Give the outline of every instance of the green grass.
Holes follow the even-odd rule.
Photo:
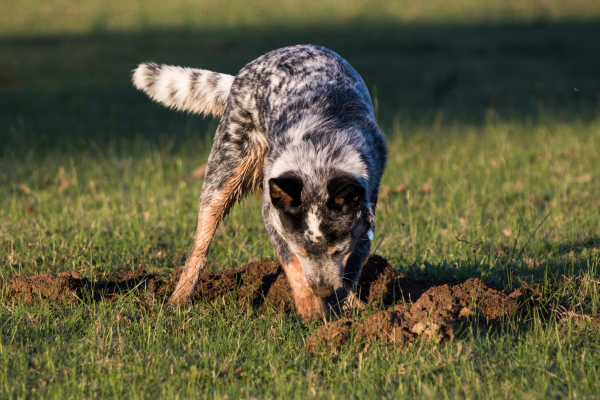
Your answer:
[[[364,78],[376,102],[378,120],[389,139],[390,161],[383,179],[374,248],[399,270],[460,279],[475,276],[499,286],[513,287],[531,281],[539,283],[549,307],[563,305],[573,312],[597,317],[600,304],[600,95],[600,8],[597,1],[493,1],[311,2],[230,2],[81,2],[24,0],[5,4],[0,21],[0,276],[77,270],[88,276],[139,267],[167,273],[181,266],[193,238],[201,181],[184,182],[181,178],[206,161],[217,121],[167,111],[134,90],[128,76],[137,63],[147,60],[200,67],[234,74],[246,63],[269,50],[296,43],[313,43],[328,46],[348,60]],[[134,296],[113,302],[60,307],[1,304],[0,318],[0,398],[158,397],[256,398],[389,398],[408,396],[428,398],[539,398],[560,397],[597,398],[600,394],[600,327],[584,317],[516,317],[486,332],[469,325],[451,344],[419,343],[407,350],[378,346],[361,355],[352,345],[335,356],[307,354],[303,341],[318,325],[304,325],[295,317],[203,303],[180,311]],[[234,209],[217,231],[209,257],[213,269],[275,255],[263,226],[258,195],[252,195]]]

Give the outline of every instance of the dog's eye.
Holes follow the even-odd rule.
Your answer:
[[[331,209],[346,213],[352,211],[358,207],[362,198],[365,196],[365,190],[355,178],[346,175],[342,175],[329,180],[327,188],[330,197],[326,205]]]
[[[275,207],[281,208],[298,207],[301,203],[301,194],[303,187],[303,182],[301,178],[295,175],[287,173],[277,178],[273,178],[269,180],[269,190],[272,203]]]
[[[327,253],[333,256],[336,256],[342,253],[343,249],[336,249],[333,247],[329,247],[327,251]]]

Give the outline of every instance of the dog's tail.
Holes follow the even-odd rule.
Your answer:
[[[200,69],[185,68],[152,63],[145,63],[140,65],[133,71],[133,82],[136,88],[145,92],[152,99],[168,107],[197,114],[210,114],[218,116],[223,114],[229,93],[235,76],[222,74]]]

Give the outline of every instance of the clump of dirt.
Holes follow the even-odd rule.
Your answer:
[[[201,274],[195,296],[196,301],[220,301],[228,304],[233,301],[242,306],[249,304],[256,308],[262,309],[267,306],[287,312],[293,311],[294,307],[291,290],[288,281],[282,268],[277,261],[270,259],[263,259],[237,268],[233,268],[215,273]],[[400,299],[407,301],[418,299],[431,285],[424,280],[397,273],[384,258],[371,254],[363,268],[360,279],[355,290],[360,301],[371,306],[390,306]]]
[[[49,274],[43,274],[24,278],[18,277],[10,279],[8,286],[8,291],[7,296],[9,301],[13,301],[22,302],[26,304],[33,304],[45,301],[58,304],[69,304],[80,301],[83,296],[83,289],[87,283],[86,279],[76,272],[70,273],[65,272],[57,275]]]
[[[521,295],[519,289],[509,294],[489,288],[478,279],[470,279],[461,284],[445,284],[431,287],[423,292],[426,282],[399,274],[393,280],[380,286],[388,289],[405,287],[414,291],[407,290],[401,291],[405,299],[412,294],[418,300],[411,302],[381,301],[386,310],[366,310],[368,317],[362,322],[346,318],[324,325],[315,331],[308,339],[307,348],[314,353],[322,349],[332,349],[335,354],[339,347],[351,342],[366,347],[375,342],[402,346],[412,344],[418,336],[423,335],[428,339],[439,341],[453,338],[455,329],[469,318],[477,318],[484,323],[495,323],[503,317],[513,314],[518,308],[518,299]],[[377,281],[384,282],[381,274]],[[387,299],[385,290],[382,299]]]
[[[98,276],[94,279],[86,279],[78,272],[54,274],[43,274],[26,277],[14,277],[9,281],[6,297],[9,302],[20,302],[26,304],[38,304],[42,302],[57,304],[70,304],[89,299],[97,301],[114,298],[132,292],[153,296],[161,299],[167,297],[173,291],[181,272],[163,276],[147,273],[145,269],[141,268],[133,271],[126,271],[107,276]],[[200,276],[194,297],[196,301],[234,303],[241,305],[250,305],[257,308],[271,307],[289,312],[294,308],[290,287],[282,267],[273,259],[266,258],[237,268],[230,268],[217,272],[207,272]],[[384,259],[378,256],[371,256],[363,268],[368,279],[360,282],[360,289],[368,295],[364,298],[370,303],[375,303],[379,291],[399,293],[393,286],[393,281],[384,279],[384,275],[393,278],[398,276]],[[386,295],[385,300],[386,304],[394,301],[394,296]]]
[[[415,276],[398,273],[381,256],[371,255],[365,264],[355,291],[361,310],[350,310],[338,320],[324,324],[308,338],[307,348],[312,351],[327,348],[336,349],[350,342],[368,346],[374,342],[404,346],[412,343],[420,336],[440,340],[452,338],[457,326],[469,318],[475,318],[484,323],[492,323],[517,311],[520,290],[509,293],[492,289],[478,279],[471,279],[459,284],[434,282]],[[27,277],[12,277],[4,291],[7,302],[30,304],[46,303],[63,305],[86,301],[112,300],[129,293],[161,299],[165,299],[173,290],[180,274],[160,276],[139,269],[110,276],[98,276],[93,279],[87,279],[77,272],[54,274],[44,274]],[[291,313],[294,308],[290,286],[280,265],[273,259],[263,259],[237,268],[231,268],[218,272],[201,274],[194,298],[196,302],[219,302],[241,306],[249,306],[260,310],[269,307]]]
[[[174,289],[182,271],[178,271],[172,275],[159,276],[155,274],[147,273],[145,269],[141,268],[133,271],[126,271],[107,276],[98,276],[94,279],[86,279],[78,272],[54,274],[43,274],[26,277],[14,277],[9,280],[5,294],[6,299],[10,302],[29,304],[49,303],[62,305],[91,300],[96,301],[113,299],[132,292],[161,299],[168,297]],[[263,259],[237,268],[231,268],[218,272],[201,274],[194,297],[195,301],[212,302],[217,301],[229,304],[233,302],[239,305],[249,305],[259,308],[268,306],[288,312],[293,310],[291,291],[283,270],[277,262],[271,259]]]
[[[398,300],[403,299],[408,302],[415,301],[431,286],[431,283],[424,280],[401,273],[396,272],[383,257],[376,255],[371,255],[362,269],[359,282],[357,284],[355,291],[359,300],[371,306],[381,306],[386,307],[395,304]]]
[[[76,271],[70,273],[64,272],[57,275],[51,274],[43,274],[26,277],[14,277],[9,280],[5,295],[8,302],[18,302],[26,304],[35,304],[46,303],[62,305],[76,303],[89,300],[99,301],[103,299],[111,299],[128,292],[166,293],[166,284],[154,274],[149,274],[143,269],[137,269],[133,271],[124,271],[112,276],[98,278],[94,280],[89,280]]]
[[[434,323],[452,322],[457,321],[465,317],[480,316],[489,321],[495,321],[503,316],[513,314],[517,308],[516,299],[522,294],[518,289],[508,295],[503,292],[491,289],[478,279],[472,278],[461,284],[453,285],[447,284],[430,288],[412,305],[410,312],[412,320],[428,320]]]
[[[346,318],[324,325],[315,331],[308,340],[307,347],[310,351],[316,352],[320,349],[332,349],[335,353],[339,347],[351,342],[367,347],[372,343],[377,342],[402,346],[410,344],[419,336],[425,335],[427,339],[440,340],[452,339],[457,328],[467,320],[476,318],[480,322],[486,324],[497,323],[501,318],[511,315],[517,311],[522,292],[518,289],[510,293],[493,289],[478,279],[471,279],[459,284],[432,282],[424,279],[395,272],[383,258],[371,255],[368,268],[364,270],[357,288],[357,297],[368,306],[360,313],[367,317],[363,322]]]
[[[255,308],[263,309],[267,306],[289,312],[294,309],[290,286],[283,270],[277,261],[265,258],[256,262],[250,263],[236,269],[228,269],[215,273],[204,274],[200,276],[194,299],[198,301],[219,301],[229,304],[233,302],[241,306],[251,305]]]
[[[380,311],[373,314],[363,322],[356,321],[350,318],[343,318],[334,322],[328,323],[316,330],[307,340],[307,349],[312,352],[317,352],[322,349],[331,349],[335,355],[340,347],[351,342],[361,344],[366,348],[373,342],[378,342],[403,346],[403,345],[410,344],[415,340],[416,335],[413,331],[415,324],[401,312],[397,311]]]

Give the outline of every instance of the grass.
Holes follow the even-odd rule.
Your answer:
[[[28,0],[11,3],[0,18],[0,256],[2,277],[77,270],[88,276],[144,266],[167,274],[180,266],[192,241],[201,181],[186,181],[182,178],[207,160],[216,121],[167,111],[133,90],[128,77],[136,63],[147,60],[193,66],[233,73],[265,51],[291,44],[309,42],[328,46],[346,58],[364,78],[376,102],[378,119],[389,140],[390,162],[383,180],[374,248],[399,270],[460,279],[476,276],[498,286],[539,285],[548,305],[597,318],[600,301],[600,130],[597,67],[600,55],[600,10],[595,1],[501,2],[410,2],[311,2],[256,2],[247,11],[241,3],[141,2],[42,2]],[[304,325],[294,316],[203,304],[175,311],[158,302],[131,296],[114,302],[60,307],[3,304],[0,313],[0,398],[133,397],[282,398],[373,398],[411,396],[430,398],[496,398],[599,397],[600,325],[571,313],[515,318],[487,332],[468,325],[455,341],[444,345],[424,341],[404,350],[378,346],[361,355],[353,345],[334,355],[313,355],[304,351],[304,340],[318,325]],[[262,226],[259,196],[253,195],[235,208],[216,233],[209,256],[213,269],[275,255]]]

